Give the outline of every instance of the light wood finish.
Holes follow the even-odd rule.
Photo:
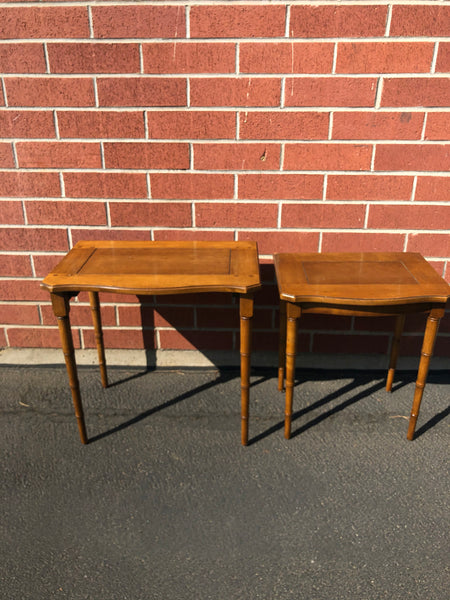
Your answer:
[[[280,344],[278,386],[282,390],[284,379],[284,365],[286,370],[285,438],[290,438],[291,428],[297,333],[297,319],[304,313],[362,316],[396,316],[396,325],[392,344],[386,388],[390,392],[394,378],[401,335],[404,327],[405,317],[408,313],[424,313],[428,314],[407,438],[413,439],[423,393],[440,320],[444,315],[446,303],[450,294],[450,287],[419,253],[284,253],[274,255],[275,266],[280,298]],[[282,316],[287,313],[287,320]]]
[[[81,440],[84,444],[88,441],[83,413],[69,316],[70,298],[83,290],[89,293],[102,381],[104,388],[108,385],[98,292],[111,292],[123,294],[156,295],[207,292],[227,292],[240,294],[241,416],[241,441],[245,446],[248,442],[248,426],[251,337],[251,321],[253,314],[253,293],[260,288],[260,280],[257,247],[256,242],[184,242],[82,241],[77,244],[42,282],[40,286],[50,292],[54,313],[57,318]]]

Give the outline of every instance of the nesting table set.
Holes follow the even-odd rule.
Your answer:
[[[239,293],[241,389],[241,443],[247,445],[248,433],[251,327],[254,303],[253,294],[261,288],[256,242],[188,242],[86,241],[77,243],[40,285],[50,293],[53,310],[57,319],[81,441],[88,442],[76,366],[69,314],[71,298],[83,291],[88,291],[93,320],[103,387],[108,385],[98,292],[145,295],[183,294],[209,292]],[[291,428],[298,318],[304,313],[363,316],[396,316],[396,324],[387,379],[386,390],[391,391],[405,315],[409,313],[424,313],[428,314],[407,438],[412,441],[440,319],[444,314],[450,288],[422,256],[416,253],[285,253],[273,255],[280,297],[280,333],[278,387],[282,390],[286,382],[285,437],[289,439]]]

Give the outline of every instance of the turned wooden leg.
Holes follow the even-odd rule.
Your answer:
[[[62,295],[52,293],[51,298],[54,313],[57,319],[62,345],[72,396],[81,441],[84,445],[88,442],[81,399],[73,342],[69,316],[70,306],[70,295],[60,294]]]
[[[286,339],[286,387],[285,410],[285,429],[284,434],[286,439],[289,439],[291,434],[291,427],[293,404],[293,393],[295,374],[295,363],[297,340],[297,320],[301,314],[301,308],[297,305],[291,303],[287,303],[287,316]]]
[[[280,302],[280,308],[279,317],[280,321],[279,328],[279,351],[278,374],[278,390],[282,391],[284,388],[285,368],[286,358],[286,301],[282,300]]]
[[[99,296],[98,292],[89,292],[89,297],[95,334],[101,378],[102,385],[105,389],[108,385],[105,354],[103,338],[102,326],[100,309]]]
[[[399,349],[400,342],[404,327],[405,320],[406,316],[403,314],[397,316],[396,321],[394,335],[392,342],[389,367],[387,376],[386,387],[386,391],[391,392],[393,383],[396,366],[398,357]]]
[[[414,440],[415,428],[420,409],[421,402],[425,386],[428,373],[430,360],[433,352],[435,342],[440,320],[444,313],[444,309],[440,308],[438,309],[432,309],[427,319],[418,372],[413,402],[407,435],[408,440]]]
[[[250,376],[251,335],[251,320],[253,316],[253,295],[242,295],[240,298],[240,354],[241,376],[241,441],[244,446],[248,443],[249,398]]]

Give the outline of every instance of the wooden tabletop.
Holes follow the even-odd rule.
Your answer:
[[[211,242],[191,241],[169,242],[115,241],[80,241],[74,247],[41,283],[41,287],[51,292],[106,291],[121,293],[146,294],[155,294],[217,291],[244,293],[260,288],[260,280],[257,247],[256,242]]]
[[[280,298],[293,302],[313,302],[342,304],[381,305],[411,304],[419,302],[446,302],[450,294],[450,286],[441,278],[430,264],[418,253],[281,253],[274,256]]]

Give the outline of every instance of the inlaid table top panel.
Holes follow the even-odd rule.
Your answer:
[[[323,302],[347,305],[385,305],[408,304],[427,302],[446,302],[450,292],[450,286],[440,277],[429,263],[419,253],[281,253],[274,256],[278,284],[281,299],[293,302]]]
[[[81,291],[112,291],[122,293],[153,294],[217,291],[245,293],[260,287],[260,280],[256,242],[199,242],[189,241],[181,242],[83,241],[78,243],[42,282],[42,287],[52,292]]]

